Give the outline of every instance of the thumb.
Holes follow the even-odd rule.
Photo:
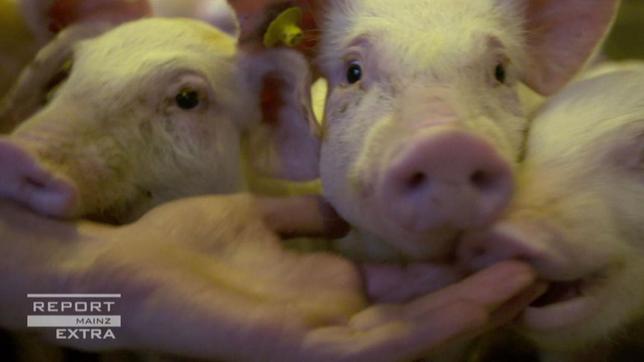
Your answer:
[[[300,197],[280,198],[258,198],[259,211],[268,227],[285,238],[300,237],[315,237],[338,238],[344,236],[349,230],[349,226],[336,212],[329,204],[320,197],[310,196],[304,196]]]

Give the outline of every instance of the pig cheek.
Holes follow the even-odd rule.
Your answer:
[[[466,127],[483,136],[496,146],[498,152],[508,160],[518,160],[522,151],[528,127],[528,118],[522,108],[517,95],[512,89],[504,89],[488,97],[481,106],[481,116],[472,119],[466,122]]]
[[[172,173],[178,186],[184,184],[185,170],[198,173],[202,175],[194,180],[189,189],[178,187],[179,192],[188,194],[205,193],[225,193],[239,191],[245,186],[241,173],[241,167],[239,163],[241,156],[239,140],[241,136],[239,130],[231,120],[235,117],[228,117],[225,111],[213,108],[208,111],[184,112],[176,113],[172,119],[165,119],[164,130],[170,140],[165,142],[167,148],[176,154],[175,162],[180,162],[180,167],[174,167],[178,173]]]
[[[128,159],[116,141],[110,137],[96,138],[91,137],[91,141],[86,141],[81,145],[77,145],[72,152],[68,154],[68,158],[60,164],[66,174],[75,180],[79,187],[83,214],[93,214],[103,209],[110,208],[117,199],[126,195],[118,191],[119,185],[128,181]]]
[[[154,137],[160,137],[164,138],[167,147],[193,156],[203,156],[203,150],[210,149],[218,133],[218,118],[221,118],[211,112],[201,111],[186,111],[176,110],[163,115],[161,120],[152,118],[152,122],[160,122],[162,130],[152,127],[157,132],[163,133],[150,136]]]
[[[356,118],[356,114],[360,114],[357,110],[364,95],[364,91],[355,87],[329,85],[330,91],[325,109],[326,121],[323,123],[333,125],[345,123]]]
[[[222,122],[226,120],[218,120],[220,123],[217,128],[211,128],[206,134],[206,142],[211,160],[209,164],[204,166],[207,168],[204,173],[209,173],[213,176],[207,181],[207,186],[211,192],[221,193],[238,192],[248,187],[247,183],[242,171],[241,158],[241,145],[239,141],[242,137],[239,130],[234,126],[233,122]]]
[[[365,200],[372,192],[375,178],[363,176],[363,169],[372,170],[376,168],[368,166],[374,161],[378,159],[377,155],[366,152],[366,143],[367,134],[371,132],[370,122],[360,115],[368,114],[361,107],[361,98],[345,90],[340,89],[334,91],[329,99],[327,110],[327,118],[322,146],[321,163],[321,174],[325,191],[332,199],[336,200],[335,205],[340,210],[355,209],[346,213],[355,216],[350,219],[354,221],[364,212]]]
[[[517,160],[523,148],[529,126],[529,119],[519,97],[516,87],[505,90],[501,92],[500,99],[502,106],[495,109],[502,114],[498,116],[502,121],[501,126],[505,131],[506,138],[508,141],[511,152],[509,159]]]
[[[321,147],[320,172],[324,195],[335,208],[342,217],[353,223],[359,214],[359,205],[349,187],[347,182],[351,159],[353,155],[348,147],[349,145],[334,138],[328,138],[323,142]]]
[[[63,143],[58,143],[39,147],[37,152],[38,158],[47,168],[72,180],[76,185],[79,195],[76,215],[81,216],[93,213],[102,208],[109,206],[110,202],[107,199],[111,188],[122,175],[124,166],[124,155],[120,155],[116,151],[112,141],[107,138],[85,136],[80,139],[69,139]]]
[[[537,258],[535,266],[542,273],[556,280],[568,275],[572,278],[586,277],[597,272],[608,271],[623,263],[623,257],[628,254],[615,229],[614,218],[603,199],[599,197],[595,189],[584,189],[584,180],[568,179],[564,181],[549,183],[534,182],[525,186],[519,195],[508,218],[512,224],[525,231],[526,235],[533,235],[549,250],[552,257]],[[550,172],[541,174],[542,178],[537,174],[532,174],[531,179],[538,180],[556,179],[561,177]],[[572,196],[568,190],[577,190]]]
[[[624,236],[619,224],[622,219],[614,207],[611,207],[610,200],[605,197],[607,191],[602,181],[591,180],[592,176],[580,177],[562,185],[567,190],[577,190],[558,204],[559,223],[565,228],[570,257],[575,260],[581,269],[591,273],[599,268],[613,268],[623,263],[626,255],[631,254],[630,246],[624,242]],[[611,188],[610,193],[615,192]]]
[[[398,139],[395,135],[404,134],[405,130],[394,119],[390,104],[382,98],[382,93],[375,89],[371,91],[349,87],[350,88],[338,88],[332,92],[327,109],[328,118],[326,123],[327,131],[323,146],[322,175],[325,193],[343,217],[360,229],[383,236],[390,240],[399,239],[402,231],[382,214],[391,205],[382,205],[376,196],[376,187],[385,169],[386,162],[396,146],[400,146],[400,142],[391,142]],[[415,248],[415,245],[409,245],[404,249]],[[394,242],[398,247],[402,247],[399,243]]]

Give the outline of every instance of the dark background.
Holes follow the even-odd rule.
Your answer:
[[[644,0],[623,0],[622,6],[617,23],[609,39],[604,52],[612,59],[622,59],[637,58],[644,59]]]

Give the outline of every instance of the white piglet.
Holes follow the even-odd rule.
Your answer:
[[[610,27],[618,6],[618,0],[512,0],[402,0],[333,0],[326,8],[321,25],[319,66],[329,85],[321,152],[321,175],[325,196],[359,232],[343,242],[342,249],[359,258],[371,260],[447,259],[453,252],[456,238],[465,230],[489,225],[504,211],[513,194],[513,170],[521,151],[528,124],[529,107],[522,101],[520,89],[525,85],[542,95],[552,94],[568,82],[592,55]]]
[[[466,236],[458,251],[459,260],[470,269],[478,269],[505,259],[518,258],[531,263],[550,286],[546,293],[525,311],[516,328],[540,347],[552,361],[598,361],[613,360],[604,347],[618,344],[627,328],[644,322],[644,150],[644,65],[638,69],[613,72],[575,84],[548,101],[536,117],[530,133],[525,160],[519,171],[518,194],[506,216],[490,231],[475,233]]]
[[[38,212],[57,217],[85,217],[118,223],[134,220],[151,207],[172,199],[199,194],[237,192],[245,189],[248,173],[304,179],[316,178],[317,163],[286,169],[300,156],[317,160],[318,147],[310,134],[308,122],[313,120],[308,103],[308,64],[294,51],[277,50],[254,54],[240,51],[237,46],[237,29],[228,25],[235,20],[231,11],[223,27],[228,33],[197,20],[152,18],[130,22],[109,30],[97,23],[86,23],[70,27],[40,52],[1,105],[0,122],[10,134],[0,139],[0,195],[26,204]],[[266,110],[262,97],[274,100]],[[255,148],[244,152],[243,144]]]

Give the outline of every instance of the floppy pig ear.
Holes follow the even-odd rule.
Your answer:
[[[21,0],[20,3],[23,15],[32,32],[42,44],[48,41],[56,34],[71,25],[85,21],[106,22],[117,24],[130,20],[147,16],[151,14],[151,8],[148,0]]]
[[[11,90],[0,102],[0,133],[8,133],[43,107],[46,103],[48,93],[68,75],[70,62],[73,55],[73,47],[78,41],[98,36],[112,27],[105,23],[88,23],[73,26],[62,32],[51,42],[47,46],[40,50],[31,64],[25,68]]]
[[[319,128],[312,111],[310,90],[311,86],[311,77],[309,66],[304,57],[295,51],[283,49],[265,51],[258,55],[249,55],[243,68],[250,77],[254,88],[261,91],[263,117],[260,125],[249,125],[245,152],[248,165],[255,176],[284,178],[299,181],[311,180],[317,178],[319,173]]]
[[[236,13],[226,0],[150,0],[152,11],[155,16],[166,17],[183,17],[197,19],[207,22],[235,38],[238,39],[240,35],[240,28]]]
[[[615,18],[620,0],[524,0],[526,4],[525,8],[528,57],[527,72],[524,77],[525,83],[542,95],[549,95],[556,92],[573,78],[578,71],[582,68],[605,38]]]

